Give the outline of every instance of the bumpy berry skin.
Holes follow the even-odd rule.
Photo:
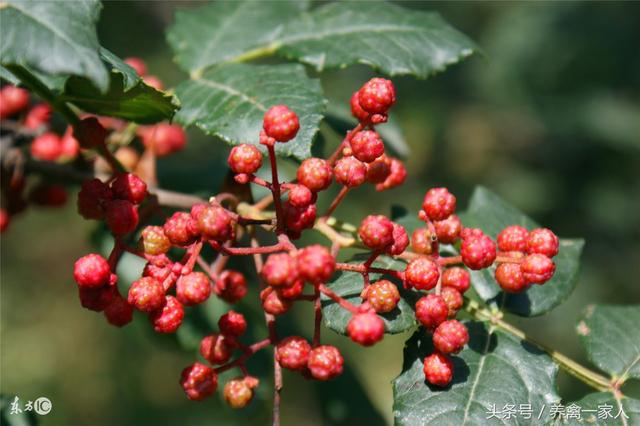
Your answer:
[[[405,251],[409,244],[409,239],[405,228],[399,224],[393,223],[393,244],[387,247],[386,252],[391,255],[399,255]]]
[[[253,174],[262,166],[263,157],[261,152],[256,146],[248,144],[243,144],[233,147],[227,160],[231,169],[234,173]]]
[[[73,135],[78,141],[83,148],[88,149],[96,148],[104,144],[108,134],[107,130],[103,127],[96,117],[91,116],[83,119],[75,126]]]
[[[221,316],[218,322],[218,326],[221,334],[225,336],[229,336],[238,337],[244,334],[247,327],[247,323],[244,317],[241,313],[236,312],[232,310]]]
[[[423,371],[426,379],[431,385],[442,387],[446,387],[451,382],[453,375],[453,364],[451,360],[441,353],[436,352],[425,358],[424,361]]]
[[[312,245],[304,248],[297,253],[297,265],[300,277],[310,283],[323,283],[328,281],[334,273],[336,264],[335,258],[331,254],[329,250],[325,247],[320,245]]]
[[[175,297],[169,295],[165,297],[165,302],[163,307],[149,314],[149,319],[153,325],[155,331],[159,333],[174,333],[180,326],[184,317],[184,309],[182,305]]]
[[[427,329],[432,331],[447,319],[449,310],[445,300],[439,295],[433,294],[429,294],[421,298],[416,302],[415,309],[415,314],[418,321]]]
[[[172,272],[172,265],[166,266],[158,266],[154,264],[150,262],[145,265],[142,275],[144,277],[150,277],[155,279],[164,285],[165,293],[173,284],[173,282],[167,283],[166,281]]]
[[[231,358],[232,347],[230,346],[228,341],[223,335],[213,334],[202,339],[200,345],[200,354],[213,365],[219,365],[224,364]]]
[[[310,204],[305,207],[296,207],[292,205],[287,201],[283,205],[286,227],[289,237],[295,239],[299,237],[302,230],[312,228],[315,222],[317,212],[317,208],[315,204]]]
[[[398,159],[390,157],[390,170],[388,175],[383,182],[377,184],[375,188],[378,192],[390,189],[398,186],[402,184],[405,180],[407,176],[407,172],[403,162]]]
[[[180,383],[185,393],[190,400],[198,401],[202,400],[211,395],[215,392],[217,385],[217,375],[213,369],[203,364],[197,362],[182,371],[181,376]]]
[[[277,289],[278,294],[285,299],[290,299],[294,300],[298,298],[302,293],[304,289],[304,280],[298,279],[292,286],[288,287],[281,287]]]
[[[416,228],[412,234],[411,241],[412,250],[419,254],[425,254],[427,255],[433,253],[433,247],[432,234],[428,229],[424,228]]]
[[[352,188],[362,185],[365,181],[367,168],[363,162],[351,156],[347,156],[337,161],[333,171],[335,176],[336,182],[347,187]]]
[[[497,245],[500,251],[506,252],[515,251],[524,252],[527,247],[527,240],[529,233],[526,228],[519,225],[512,225],[503,229],[497,236]]]
[[[231,408],[238,409],[246,407],[251,401],[254,395],[253,389],[257,384],[257,379],[250,378],[254,380],[248,380],[244,377],[236,378],[229,381],[225,384],[223,392],[224,399]]]
[[[286,253],[279,253],[275,254],[271,254],[267,259],[260,273],[265,282],[270,286],[279,287],[279,286],[286,287],[293,285],[298,278],[298,265],[295,258]]]
[[[384,144],[377,132],[370,130],[363,130],[354,135],[350,142],[350,144],[354,157],[365,163],[370,163],[372,162],[384,154]]]
[[[366,178],[367,182],[374,184],[380,184],[384,182],[389,177],[391,173],[391,169],[392,159],[385,155],[381,156],[372,162],[367,164],[367,174]]]
[[[44,103],[39,103],[31,108],[28,112],[24,120],[23,124],[25,128],[35,130],[44,125],[48,124],[51,119],[52,109],[48,104]]]
[[[118,293],[115,288],[111,286],[103,286],[105,287],[91,288],[82,287],[78,288],[81,306],[89,310],[100,312],[104,311],[112,302]]]
[[[186,246],[194,242],[199,237],[198,232],[193,219],[190,214],[183,212],[176,212],[166,221],[163,227],[165,235],[167,236],[173,245],[182,246]]]
[[[137,176],[131,173],[125,173],[117,176],[111,185],[111,187],[114,197],[124,200],[127,200],[134,204],[139,204],[144,200],[147,194],[147,186],[145,182]]]
[[[229,240],[233,234],[233,218],[227,210],[220,206],[207,206],[197,215],[197,230],[206,238],[222,242]]]
[[[352,340],[357,343],[364,346],[371,346],[383,339],[384,335],[384,322],[376,313],[367,312],[353,315],[348,324],[346,329],[347,333]]]
[[[145,76],[147,73],[147,68],[146,64],[141,58],[135,57],[128,57],[124,59],[125,63],[133,68],[139,76]]]
[[[290,309],[292,305],[292,301],[282,296],[280,292],[276,290],[272,287],[268,287],[261,291],[260,296],[261,301],[263,310],[268,313],[276,316],[281,315],[285,313]]]
[[[473,270],[483,269],[489,267],[495,260],[497,254],[496,251],[496,244],[488,237],[481,232],[479,233],[471,233],[463,238],[460,251],[463,263],[469,268]]]
[[[421,257],[412,260],[407,266],[405,270],[405,278],[407,286],[426,291],[430,290],[436,286],[438,279],[440,275],[438,265],[433,261],[425,257]]]
[[[163,307],[166,302],[165,297],[165,291],[160,282],[154,278],[148,277],[142,277],[131,284],[128,295],[128,303],[140,311],[148,313],[155,311]]]
[[[535,253],[544,255],[550,258],[554,257],[559,252],[559,239],[551,230],[544,228],[539,228],[531,231],[528,236],[526,244],[527,246],[527,253],[531,254]]]
[[[166,253],[171,248],[171,243],[165,234],[163,228],[159,226],[148,226],[143,229],[141,236],[142,247],[145,253],[153,256]]]
[[[264,114],[263,125],[264,130],[267,135],[279,142],[287,142],[295,137],[299,129],[299,123],[298,116],[285,105],[277,105],[272,107]]]
[[[193,306],[204,302],[209,298],[211,291],[211,285],[207,275],[201,272],[192,272],[182,276],[176,281],[176,296],[179,302],[186,306]]]
[[[109,264],[103,257],[98,254],[89,254],[82,257],[75,262],[74,269],[74,279],[80,288],[99,288],[109,283],[111,272]]]
[[[306,368],[310,352],[311,352],[311,345],[304,338],[297,336],[290,336],[279,342],[276,348],[276,358],[280,365],[284,368],[296,371],[301,371]]]
[[[395,309],[400,299],[400,295],[396,285],[391,282],[391,281],[383,279],[373,283],[364,290],[362,296],[377,313],[388,313]]]
[[[441,187],[439,188],[433,188],[428,191],[427,192],[424,198],[422,207],[427,216],[433,221],[438,221],[446,219],[455,212],[456,204],[456,197],[449,192],[447,188]]]
[[[443,354],[456,353],[460,351],[469,340],[469,336],[467,328],[457,320],[453,319],[441,323],[436,329],[433,335],[433,343],[436,349]]]
[[[39,160],[48,161],[55,161],[60,157],[62,150],[61,140],[59,136],[54,133],[48,132],[34,138],[31,144],[30,151],[32,157]]]
[[[359,236],[365,245],[370,248],[376,250],[381,250],[393,244],[393,222],[384,216],[382,215],[369,215],[362,221],[358,231]]]
[[[111,189],[104,183],[98,179],[84,181],[78,194],[77,205],[79,214],[83,216],[86,219],[100,219],[104,217],[106,201],[111,200],[113,196]]]
[[[299,182],[308,188],[313,192],[318,192],[327,188],[331,184],[332,178],[332,168],[326,160],[318,158],[308,158],[302,162],[297,171],[297,178]]]
[[[391,81],[383,78],[373,78],[363,85],[358,92],[358,102],[362,109],[372,114],[385,114],[391,106],[395,103],[396,99],[395,89]]]
[[[350,104],[352,115],[361,122],[367,122],[371,115],[360,106],[358,93],[357,91],[352,94],[350,100]]]
[[[104,310],[104,315],[109,323],[117,327],[123,327],[132,321],[133,317],[133,308],[123,297],[118,294],[116,294],[112,301]]]
[[[312,377],[317,380],[326,381],[334,378],[342,374],[344,361],[342,356],[336,347],[327,345],[323,345],[315,348],[310,352],[307,364],[307,366]]]
[[[527,289],[529,285],[522,272],[520,265],[516,263],[502,263],[497,266],[495,273],[495,278],[497,282],[504,291],[511,293],[517,293]]]
[[[137,227],[139,219],[137,206],[128,201],[116,199],[107,202],[106,205],[105,218],[107,225],[113,234],[118,235],[124,235],[133,231]]]
[[[469,272],[465,269],[460,267],[452,267],[444,270],[442,274],[442,285],[445,287],[451,287],[456,289],[461,293],[466,292],[470,287],[470,276]]]
[[[457,215],[453,214],[446,219],[441,221],[437,221],[433,222],[436,232],[438,239],[442,243],[447,244],[451,244],[455,242],[459,237],[462,227],[461,221]]]
[[[520,265],[524,277],[527,282],[537,284],[543,284],[551,278],[555,272],[555,264],[550,258],[542,254],[534,253],[525,257]]]
[[[243,274],[239,272],[231,270],[225,270],[220,275],[218,279],[215,283],[214,291],[217,296],[228,303],[236,303],[246,296],[247,292],[247,283]]]
[[[288,201],[293,207],[303,208],[308,206],[316,201],[317,197],[310,189],[303,185],[292,184],[288,194]]]
[[[8,84],[0,89],[0,118],[4,119],[5,118],[10,117],[22,111],[28,107],[29,101],[29,93],[27,90]]]
[[[443,287],[441,291],[441,296],[445,301],[448,307],[449,312],[449,317],[452,318],[454,317],[462,306],[464,302],[462,295],[458,290],[452,287]]]

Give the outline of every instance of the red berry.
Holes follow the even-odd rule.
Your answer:
[[[227,160],[231,169],[234,173],[253,174],[261,167],[263,158],[262,154],[256,146],[248,144],[243,144],[233,147]]]
[[[229,240],[233,234],[233,229],[234,221],[232,216],[227,210],[220,206],[207,206],[197,215],[197,230],[206,238],[222,242]]]
[[[190,400],[198,401],[202,400],[211,395],[215,392],[217,385],[217,375],[213,369],[203,364],[197,362],[182,371],[181,376],[180,383],[185,393]]]
[[[3,87],[0,91],[0,118],[4,119],[12,116],[22,111],[28,107],[29,101],[29,93],[27,90],[8,84]]]
[[[76,158],[80,152],[80,146],[78,141],[73,136],[73,130],[71,126],[68,126],[67,129],[61,139],[60,145],[61,151],[59,159],[71,160]]]
[[[201,272],[192,272],[182,276],[176,281],[176,296],[179,302],[186,306],[193,306],[204,302],[209,298],[211,290],[211,286],[208,276]]]
[[[366,163],[370,163],[372,162],[384,154],[384,144],[377,132],[370,130],[363,130],[353,136],[350,142],[350,146],[355,157],[362,162]]]
[[[139,76],[145,76],[147,73],[147,68],[146,64],[141,58],[135,57],[128,57],[124,59],[125,63],[133,68]]]
[[[497,266],[495,273],[495,278],[497,282],[504,291],[512,293],[518,293],[528,288],[529,284],[525,278],[520,265],[516,263],[502,263]]]
[[[550,258],[542,254],[534,253],[525,257],[520,265],[523,274],[526,281],[530,283],[543,284],[551,278],[555,272],[555,265]]]
[[[451,244],[455,242],[458,238],[460,234],[462,226],[461,221],[457,215],[453,214],[447,218],[441,221],[434,221],[433,223],[439,242],[446,244]]]
[[[218,365],[225,364],[231,357],[232,348],[228,341],[223,335],[213,334],[202,339],[200,345],[200,354],[213,365]]]
[[[527,253],[530,254],[535,253],[542,254],[550,258],[554,257],[559,252],[559,239],[551,230],[544,228],[538,228],[531,231],[528,236],[526,243],[527,247]]]
[[[438,326],[433,335],[433,344],[437,350],[444,354],[459,352],[469,340],[469,336],[466,326],[454,319],[445,321]]]
[[[407,286],[415,288],[419,290],[430,290],[436,286],[440,275],[438,265],[433,261],[425,257],[418,257],[420,258],[413,259],[407,266],[405,270],[405,278]]]
[[[356,118],[361,122],[366,122],[369,120],[370,114],[366,111],[360,106],[358,93],[357,91],[352,94],[350,99],[350,103],[352,115]]]
[[[141,236],[143,249],[145,254],[154,255],[158,255],[166,253],[171,248],[171,243],[165,234],[163,228],[159,226],[148,226],[143,229]]]
[[[433,294],[429,294],[421,298],[416,302],[415,309],[415,314],[418,321],[426,328],[430,330],[434,330],[439,325],[447,319],[449,310],[444,298],[439,295]]]
[[[161,91],[164,89],[164,85],[160,79],[159,77],[152,75],[146,75],[143,80],[145,84],[157,90]]]
[[[477,270],[489,267],[494,261],[497,255],[495,243],[487,236],[481,233],[470,233],[467,237],[463,238],[460,251],[463,263],[469,268],[473,270]]]
[[[297,255],[297,266],[301,278],[311,283],[323,283],[328,281],[332,276],[335,269],[336,262],[334,258],[326,247],[319,245],[311,245],[300,250]]]
[[[140,204],[145,198],[147,194],[147,186],[144,181],[134,174],[130,173],[124,173],[119,175],[118,175],[111,185],[112,192],[114,197],[119,199],[126,200],[134,204]]]
[[[464,301],[461,293],[456,289],[452,287],[443,287],[441,290],[441,296],[445,301],[448,307],[448,313],[449,317],[455,317],[456,314],[463,305]]]
[[[262,303],[262,307],[264,311],[268,313],[276,316],[281,315],[285,313],[292,307],[292,301],[282,296],[281,293],[276,290],[272,287],[268,287],[261,291],[260,296]]]
[[[36,130],[42,126],[46,125],[50,122],[52,111],[51,107],[47,104],[43,103],[39,103],[31,108],[25,117],[23,125],[28,129]]]
[[[7,228],[9,226],[10,220],[10,215],[6,209],[2,208],[0,208],[0,233],[4,232]]]
[[[297,171],[297,178],[299,182],[308,188],[313,192],[317,192],[326,189],[331,184],[332,178],[332,171],[331,167],[327,161],[319,158],[308,158],[302,162]]]
[[[301,208],[306,207],[316,201],[317,197],[310,189],[303,185],[293,184],[290,187],[288,195],[288,201],[292,206]]]
[[[296,299],[302,294],[304,287],[304,282],[302,279],[298,279],[292,286],[288,287],[281,287],[277,290],[280,296],[285,299]]]
[[[412,234],[411,240],[411,244],[413,251],[419,254],[423,254],[427,255],[433,253],[433,245],[432,234],[428,229],[424,228],[417,228]]]
[[[75,262],[74,269],[74,278],[79,287],[84,288],[96,288],[101,287],[109,283],[111,272],[109,264],[103,257],[98,254],[89,254],[82,257]]]
[[[34,138],[31,144],[30,151],[32,157],[39,160],[48,161],[56,161],[60,156],[62,152],[62,146],[60,137],[54,133],[48,132]]]
[[[453,374],[453,364],[451,360],[441,353],[436,352],[425,358],[424,361],[423,371],[426,379],[430,384],[441,387],[445,387],[451,382]]]
[[[96,117],[91,116],[81,120],[78,124],[75,125],[73,135],[78,141],[81,147],[88,149],[96,148],[105,144],[108,133],[108,131],[104,128]]]
[[[174,297],[169,295],[165,297],[165,302],[163,307],[150,313],[149,315],[149,319],[154,327],[154,330],[159,333],[174,333],[180,326],[184,317],[184,310],[182,304]]]
[[[264,115],[263,126],[264,130],[268,136],[280,142],[287,142],[295,137],[300,127],[299,123],[298,116],[285,105],[277,105],[270,108]]]
[[[132,232],[137,227],[139,219],[137,207],[128,201],[116,199],[107,202],[106,205],[105,217],[107,225],[113,234],[118,235],[123,235]]]
[[[92,179],[90,180],[84,181],[78,195],[77,205],[79,214],[83,216],[86,219],[100,219],[104,216],[105,208],[105,203],[113,198],[111,190],[107,185],[98,179]]]
[[[348,156],[337,161],[333,171],[335,176],[336,182],[347,187],[351,188],[359,186],[365,182],[366,174],[366,168],[365,164],[352,156]]]
[[[323,345],[315,348],[310,352],[307,364],[307,366],[311,375],[314,379],[324,381],[332,379],[342,374],[344,361],[342,356],[336,347],[327,345]]]
[[[387,177],[380,183],[376,184],[376,191],[382,191],[390,189],[398,186],[402,184],[405,180],[407,176],[407,172],[405,167],[403,163],[398,159],[389,157],[389,173]]]
[[[373,283],[363,290],[363,297],[377,313],[386,313],[390,312],[396,308],[398,303],[400,300],[400,295],[397,286],[390,281],[384,279]]]
[[[64,205],[68,198],[67,189],[61,185],[41,183],[32,188],[29,195],[29,199],[36,205],[47,207],[56,207]]]
[[[513,251],[518,251],[523,252],[526,250],[527,240],[529,233],[526,228],[518,225],[512,225],[503,229],[497,236],[497,245],[500,251],[508,252]]]
[[[165,291],[160,282],[154,278],[148,277],[142,277],[132,283],[128,293],[128,302],[137,309],[143,312],[149,313],[157,310],[163,307],[166,303],[165,296]]]
[[[358,92],[358,102],[364,111],[374,114],[385,114],[388,110],[396,101],[395,89],[391,81],[383,78],[373,78],[363,85]]]
[[[384,335],[384,322],[376,313],[367,312],[353,315],[347,326],[347,333],[353,341],[364,346],[371,346],[383,339]]]
[[[451,287],[457,290],[461,293],[465,292],[469,289],[470,285],[470,276],[469,272],[465,269],[460,267],[452,267],[444,270],[442,274],[442,285],[445,287]]]
[[[173,282],[169,283],[168,284],[167,280],[172,272],[172,265],[166,266],[158,266],[151,263],[147,263],[143,270],[142,276],[149,277],[153,278],[162,283],[165,290],[165,292],[172,286]]]
[[[296,371],[300,371],[306,368],[310,352],[311,352],[311,345],[304,338],[297,336],[290,336],[280,341],[276,348],[276,358],[280,365],[284,368]]]
[[[115,297],[113,299],[105,309],[104,314],[109,323],[117,327],[122,327],[132,321],[133,317],[133,308],[123,297],[116,293]]]
[[[183,128],[178,125],[174,125],[166,123],[160,123],[153,126],[145,127],[140,128],[138,132],[144,145],[148,148],[152,149],[156,155],[162,157],[183,149],[186,144],[186,135]]]
[[[247,283],[243,274],[239,272],[231,270],[225,270],[220,275],[215,284],[214,291],[218,297],[229,303],[235,303],[242,299],[247,293]]]
[[[376,250],[380,250],[384,249],[393,243],[393,233],[394,229],[393,222],[384,216],[382,215],[369,215],[362,221],[358,231],[359,236],[365,245],[370,248]]]
[[[295,258],[286,253],[279,253],[275,254],[271,254],[267,259],[261,271],[261,276],[268,285],[273,286],[280,286],[287,287],[293,285],[298,278],[298,265]]]
[[[104,286],[96,288],[79,287],[79,298],[82,306],[87,309],[98,312],[104,311],[112,302],[117,295],[117,290],[111,286]]]
[[[392,161],[388,156],[383,155],[371,163],[367,164],[367,174],[366,178],[367,182],[375,184],[383,184],[389,177],[391,173],[391,167]]]
[[[249,404],[253,398],[254,394],[253,388],[257,386],[259,382],[257,378],[250,377],[242,377],[233,379],[227,382],[224,387],[223,394],[225,400],[230,407],[236,409],[243,408]]]
[[[232,310],[221,316],[218,322],[218,326],[221,334],[225,336],[229,336],[238,337],[245,333],[247,327],[247,323],[244,317],[241,313],[236,312]]]
[[[292,231],[290,236],[291,236],[296,239],[301,230],[312,228],[315,222],[317,213],[317,209],[315,204],[310,204],[305,207],[296,207],[292,205],[287,201],[283,205],[284,209],[285,221],[286,227],[288,231]]]
[[[191,244],[197,240],[199,236],[195,223],[190,214],[183,212],[176,212],[166,221],[163,227],[165,234],[169,239],[172,245],[183,246],[183,247]]]
[[[393,244],[387,248],[386,252],[391,255],[399,255],[403,253],[409,245],[409,241],[408,236],[404,227],[398,224],[393,223]]]
[[[446,219],[455,212],[456,204],[456,197],[449,192],[447,188],[442,187],[438,188],[431,188],[426,194],[424,198],[422,207],[427,216],[433,221],[437,221]]]

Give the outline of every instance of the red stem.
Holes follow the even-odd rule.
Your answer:
[[[268,150],[271,168],[272,176],[272,185],[271,189],[275,205],[277,222],[276,229],[276,234],[282,234],[284,231],[284,214],[282,206],[281,197],[281,191],[280,184],[278,179],[277,164],[276,158],[275,149],[273,145],[267,145]]]
[[[313,347],[317,347],[320,343],[321,331],[322,311],[321,307],[320,290],[318,285],[315,289],[314,300],[314,314],[315,312],[314,324]]]
[[[323,284],[319,284],[318,289],[324,294],[333,300],[346,310],[347,310],[353,314],[359,313],[357,307],[338,295],[332,290],[327,287]]]
[[[364,264],[336,263],[336,269],[346,271],[358,272],[359,273],[364,274],[368,272],[373,273],[378,273],[392,276],[399,279],[403,279],[403,272],[385,268],[381,268],[373,267],[366,268]]]
[[[215,368],[215,372],[219,374],[232,368],[239,366],[244,365],[247,359],[254,354],[260,350],[272,344],[271,339],[267,338],[253,344],[245,349],[243,354],[235,360],[219,367]]]
[[[350,188],[344,185],[325,213],[322,217],[321,220],[323,220],[332,215],[335,210],[349,192]]]
[[[364,129],[367,123],[359,123],[355,128],[348,132],[345,138],[331,156],[327,160],[332,167],[340,156],[343,149],[351,140],[356,134]]]

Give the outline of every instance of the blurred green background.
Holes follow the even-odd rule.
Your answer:
[[[536,338],[580,361],[587,363],[573,328],[586,303],[640,303],[640,105],[640,3],[623,3],[409,2],[405,6],[439,11],[443,17],[478,43],[483,53],[425,81],[397,77],[398,101],[393,111],[413,152],[408,160],[409,180],[393,194],[379,194],[368,188],[358,189],[338,211],[342,218],[356,223],[365,213],[386,212],[390,204],[400,202],[416,212],[427,187],[447,184],[464,207],[475,185],[482,183],[564,237],[583,237],[587,240],[579,286],[566,303],[545,316],[529,320],[512,319]],[[89,236],[95,225],[76,216],[73,203],[56,211],[29,210],[2,235],[1,392],[25,400],[47,395],[53,402],[53,412],[40,419],[42,425],[239,424],[243,422],[268,423],[270,414],[270,377],[258,358],[254,371],[264,380],[256,400],[248,410],[233,412],[216,397],[200,404],[187,401],[177,383],[181,369],[195,359],[194,352],[181,350],[171,338],[152,336],[143,317],[121,331],[107,325],[103,317],[80,308],[71,275],[73,260],[93,248]],[[391,424],[391,380],[400,372],[404,335],[389,337],[370,350],[357,347],[344,338],[325,331],[326,339],[346,351],[348,368],[363,388],[348,390],[363,396],[356,408],[335,397],[342,384],[315,384],[285,372],[282,416],[284,425],[359,424],[372,423],[367,414],[377,411]],[[173,64],[163,33],[177,7],[195,6],[188,2],[106,2],[98,29],[102,44],[120,56],[139,56],[146,60],[151,73],[160,76],[169,88],[187,77]],[[191,130],[188,150],[160,163],[161,186],[212,195],[219,186],[228,146]],[[328,98],[346,104],[352,92],[374,74],[366,67],[355,67],[321,75]],[[558,391],[568,401],[578,398],[590,390],[561,372]],[[308,329],[311,313],[303,307],[287,317]],[[630,383],[626,391],[638,395],[638,383]],[[326,138],[330,149],[338,142],[335,136]],[[221,310],[221,305],[214,303],[206,309]]]

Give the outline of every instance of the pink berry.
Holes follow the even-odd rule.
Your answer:
[[[145,198],[147,194],[147,186],[144,181],[134,174],[130,173],[124,173],[117,176],[116,179],[112,182],[111,187],[114,197],[124,200],[127,200],[134,204],[140,204]]]
[[[298,116],[285,105],[277,105],[272,107],[264,114],[263,127],[267,135],[279,142],[287,142],[295,137],[300,127],[299,123]]]
[[[139,76],[145,76],[147,73],[147,68],[146,64],[141,58],[135,57],[128,57],[124,59],[125,63],[133,68]]]
[[[171,244],[162,227],[158,226],[148,226],[143,229],[141,236],[142,246],[145,253],[151,255],[158,255],[166,253],[171,248]]]
[[[441,290],[441,296],[445,301],[448,307],[448,313],[449,317],[454,317],[463,305],[464,301],[461,293],[456,289],[452,287],[443,287]]]
[[[78,141],[73,136],[73,130],[71,126],[68,127],[61,139],[60,145],[61,151],[59,159],[63,159],[67,161],[71,160],[76,158],[80,152],[80,146]]]
[[[6,209],[2,208],[0,208],[0,233],[4,232],[8,227],[11,219],[9,218],[11,217],[9,213]]]
[[[248,144],[243,144],[233,147],[227,160],[231,169],[234,173],[253,174],[262,166],[263,157],[261,152],[256,146]]]
[[[497,245],[500,251],[506,252],[515,251],[523,252],[526,250],[527,240],[529,233],[526,228],[518,225],[512,225],[503,229],[497,236]]]
[[[456,204],[456,197],[449,192],[447,188],[442,187],[438,188],[431,188],[426,194],[424,198],[422,207],[427,216],[433,221],[438,221],[446,219],[455,212]]]
[[[405,180],[407,176],[407,172],[403,162],[398,159],[390,157],[389,160],[389,173],[387,177],[380,183],[376,184],[376,191],[380,192],[386,190],[396,187],[402,184]]]
[[[353,341],[364,346],[371,346],[383,339],[384,335],[384,322],[376,313],[367,312],[353,315],[347,326],[347,333]]]
[[[182,246],[183,247],[191,244],[197,240],[199,236],[195,221],[193,219],[190,214],[183,212],[176,212],[166,221],[163,227],[165,235],[168,237],[172,245]]]
[[[367,169],[364,163],[357,159],[351,156],[347,156],[337,161],[333,170],[336,180],[336,182],[347,187],[351,188],[359,186],[365,182]]]
[[[424,359],[423,371],[426,379],[430,384],[441,387],[446,387],[451,382],[453,374],[453,364],[451,360],[441,353],[436,352]]]
[[[286,228],[290,237],[295,239],[299,237],[302,230],[312,228],[315,222],[317,213],[317,208],[315,204],[310,204],[305,207],[296,207],[292,205],[287,201],[283,205]]]
[[[278,253],[276,254],[271,254],[267,259],[260,273],[266,283],[271,286],[278,286],[287,287],[293,285],[298,278],[298,265],[295,258],[286,253]]]
[[[208,276],[201,272],[192,272],[182,276],[176,281],[176,297],[179,302],[186,306],[193,306],[204,302],[209,298],[211,290],[211,286]]]
[[[366,163],[370,163],[372,162],[384,154],[384,144],[377,132],[370,130],[363,130],[353,136],[350,142],[350,146],[355,157],[362,162]]]
[[[62,152],[62,146],[60,137],[54,133],[48,132],[38,136],[32,140],[30,151],[33,158],[45,161],[56,161],[60,156]]]
[[[412,234],[411,240],[411,244],[413,251],[419,254],[423,254],[427,255],[433,253],[433,245],[432,234],[428,229],[424,228],[417,228]]]
[[[302,184],[308,188],[313,192],[318,192],[327,188],[331,184],[332,178],[332,169],[327,161],[319,158],[308,158],[302,162],[297,171],[297,178],[300,184]]]
[[[220,206],[212,205],[204,208],[197,216],[197,229],[205,238],[222,242],[229,240],[233,235],[234,220],[229,211]]]
[[[396,101],[395,89],[391,81],[383,78],[373,78],[362,86],[358,93],[358,102],[362,109],[372,114],[385,114],[388,110]]]
[[[469,336],[466,326],[454,319],[452,320],[448,320],[440,324],[436,329],[433,335],[433,343],[436,349],[443,354],[456,353],[460,351],[469,340]]]
[[[156,155],[162,157],[183,149],[186,144],[186,135],[183,128],[178,125],[164,123],[160,123],[153,126],[143,127],[138,131],[143,143],[147,148],[152,149]]]
[[[460,267],[452,267],[444,270],[442,274],[442,285],[445,287],[451,287],[457,290],[461,293],[465,292],[469,289],[470,285],[470,276],[469,272],[465,269]]]
[[[477,270],[489,267],[494,261],[497,255],[495,243],[487,236],[480,231],[480,233],[471,233],[463,239],[460,250],[463,263],[469,268],[473,270]]]
[[[107,225],[113,234],[118,235],[123,235],[134,231],[138,224],[139,219],[137,206],[133,205],[130,201],[116,199],[107,202],[106,205],[105,218]]]
[[[530,254],[535,253],[542,254],[550,258],[554,257],[559,252],[559,239],[551,230],[544,228],[539,228],[531,231],[528,236],[526,243],[527,247],[527,253]]]
[[[307,364],[307,366],[312,377],[317,380],[326,381],[334,378],[342,374],[344,361],[342,356],[336,347],[327,345],[323,345],[315,348],[310,352]]]
[[[240,313],[236,312],[232,310],[221,316],[218,322],[218,326],[221,334],[225,336],[238,337],[244,334],[247,328],[247,323],[244,316]]]
[[[529,284],[525,278],[520,265],[516,263],[502,263],[497,266],[495,273],[495,278],[497,282],[504,291],[511,293],[518,293],[528,288]]]
[[[263,310],[268,313],[276,316],[281,315],[285,313],[290,309],[292,305],[292,301],[284,296],[278,291],[272,287],[268,287],[261,291],[260,296],[261,301]]]
[[[393,233],[394,229],[392,221],[382,215],[369,215],[362,221],[358,231],[359,236],[365,245],[370,248],[376,250],[382,250],[394,243],[393,242]]]
[[[174,333],[180,326],[184,317],[184,309],[182,305],[175,297],[169,295],[165,297],[165,302],[163,307],[150,313],[149,315],[149,319],[153,326],[155,331],[159,333]]]
[[[44,103],[39,103],[32,107],[28,112],[25,117],[23,124],[25,128],[35,130],[41,127],[46,125],[50,122],[51,118],[52,110],[48,104]]]
[[[113,196],[111,189],[104,183],[98,179],[92,179],[90,180],[84,181],[78,194],[78,198],[77,202],[78,212],[86,219],[99,219],[103,218],[106,209],[105,205],[107,201],[111,200]]]
[[[398,303],[400,300],[400,295],[397,286],[390,281],[384,279],[373,283],[363,290],[363,299],[366,300],[376,313],[387,313],[392,311],[396,308]]]
[[[520,265],[524,277],[527,282],[537,284],[543,284],[551,278],[555,272],[555,265],[550,258],[542,254],[534,253],[525,257]]]
[[[425,257],[418,257],[420,258],[413,259],[407,266],[405,270],[405,278],[407,286],[415,288],[419,290],[430,290],[436,286],[438,279],[440,275],[438,265],[433,261]]]
[[[393,244],[388,247],[386,251],[389,254],[395,256],[402,254],[405,251],[409,244],[409,241],[407,233],[404,227],[398,224],[393,223]]]
[[[433,330],[447,319],[449,310],[445,300],[439,295],[433,294],[429,294],[421,298],[416,302],[415,309],[415,314],[417,319],[423,326],[429,330]]]
[[[89,254],[82,257],[75,262],[74,269],[74,279],[80,288],[96,288],[101,287],[109,283],[111,272],[109,264],[103,257],[98,254]]]
[[[3,119],[10,117],[19,113],[26,109],[29,103],[29,93],[26,89],[20,88],[10,84],[3,86],[0,92],[0,118]]]
[[[243,274],[239,272],[231,270],[225,270],[220,275],[215,284],[214,291],[218,297],[229,303],[236,303],[247,295],[247,283]]]
[[[128,301],[130,305],[143,312],[149,313],[157,310],[163,307],[166,303],[165,296],[165,291],[160,282],[154,278],[148,277],[142,277],[131,284],[128,295]]]
[[[367,122],[371,115],[360,106],[358,93],[357,91],[352,94],[350,100],[350,104],[352,115],[361,122]]]
[[[118,294],[116,294],[112,301],[104,310],[104,315],[109,323],[117,327],[122,327],[132,321],[133,317],[133,308],[123,297]]]
[[[280,341],[276,348],[276,358],[280,365],[284,368],[296,371],[301,371],[306,368],[311,350],[311,345],[304,338],[297,336],[290,336]]]
[[[202,339],[200,345],[200,354],[213,365],[218,365],[225,364],[231,357],[232,348],[228,340],[224,335],[212,334]]]
[[[366,164],[367,168],[367,173],[366,178],[367,182],[374,184],[381,184],[385,182],[389,177],[391,173],[392,159],[385,155],[383,155],[370,163]]]
[[[292,184],[289,190],[288,197],[288,201],[293,207],[303,208],[308,206],[316,201],[317,197],[310,189],[303,185]]]
[[[334,258],[326,247],[319,245],[311,245],[300,250],[297,255],[297,265],[300,277],[310,283],[326,283],[331,277],[335,269],[336,262]]]
[[[435,221],[433,222],[439,242],[446,244],[451,244],[455,242],[458,238],[460,234],[462,227],[461,221],[457,215],[453,214],[446,219],[439,221]]]
[[[254,377],[246,376],[233,379],[226,383],[223,390],[223,395],[226,402],[231,408],[237,409],[246,407],[251,401],[253,399],[254,393],[253,389],[258,386],[259,381]]]
[[[180,383],[188,399],[196,401],[202,400],[211,395],[215,392],[217,385],[217,375],[213,369],[203,364],[197,362],[182,371],[181,376]]]

